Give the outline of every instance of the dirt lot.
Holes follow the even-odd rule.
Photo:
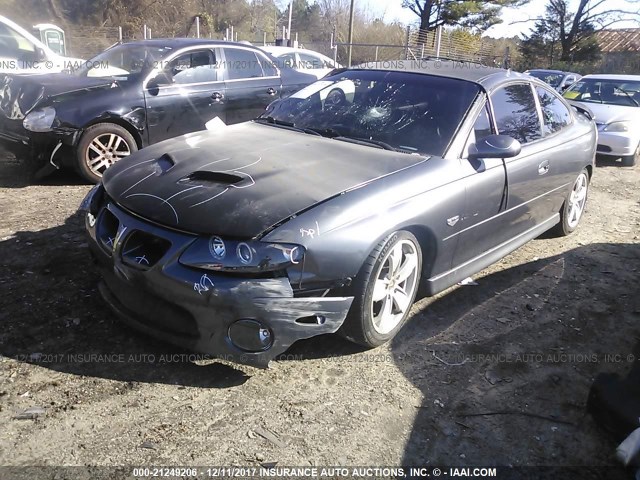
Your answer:
[[[76,208],[89,188],[71,173],[57,175],[37,185],[27,185],[21,161],[0,159],[0,459],[1,465],[251,465],[399,465],[403,464],[490,465],[614,465],[615,443],[596,425],[585,409],[589,386],[598,372],[628,372],[640,333],[640,167],[631,169],[600,162],[593,180],[587,213],[577,233],[565,239],[544,238],[535,240],[476,277],[477,285],[456,287],[438,298],[418,301],[409,324],[392,344],[366,353],[336,337],[317,338],[298,344],[266,371],[208,360],[189,361],[187,353],[144,337],[120,324],[101,301],[96,288],[98,278],[90,260]],[[36,420],[15,419],[16,415],[31,406],[45,409]]]

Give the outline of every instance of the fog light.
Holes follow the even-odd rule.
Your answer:
[[[232,344],[239,349],[249,352],[259,352],[267,350],[273,345],[274,336],[271,330],[257,320],[249,319],[242,319],[233,323],[228,330],[228,336]]]

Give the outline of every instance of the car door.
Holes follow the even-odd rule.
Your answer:
[[[453,261],[453,265],[460,266],[481,256],[497,245],[509,239],[510,233],[501,227],[501,216],[505,210],[507,201],[506,174],[505,163],[503,159],[484,159],[472,160],[468,159],[469,150],[473,148],[475,143],[487,136],[495,133],[489,105],[485,103],[476,120],[470,133],[460,161],[466,197],[464,210],[459,218],[450,218],[446,221],[453,227],[452,223],[459,222],[459,229],[450,235],[458,237],[456,250]]]
[[[253,49],[236,46],[226,46],[221,49],[224,60],[224,75],[226,94],[226,116],[228,125],[251,120],[259,116],[269,104],[279,97],[282,91],[280,78],[278,71],[269,59],[260,52]]]
[[[220,75],[215,53],[212,49],[199,47],[178,53],[164,63],[164,69],[146,83],[144,90],[147,114],[148,132],[150,144],[184,134],[205,129],[205,123],[218,116],[225,122],[225,85]]]
[[[556,92],[549,88],[541,86],[535,86],[536,95],[542,115],[544,142],[546,146],[546,159],[549,163],[549,169],[544,178],[549,194],[541,199],[541,214],[543,218],[552,216],[559,211],[565,199],[567,189],[575,180],[576,172],[580,170],[580,164],[583,160],[583,155],[576,155],[576,149],[580,150],[592,148],[589,141],[586,137],[578,141],[571,126],[575,120],[569,106],[560,97]]]
[[[555,185],[550,179],[556,171],[552,164],[557,146],[543,138],[540,110],[532,85],[526,81],[501,87],[491,93],[490,98],[493,110],[497,133],[513,137],[522,144],[522,152],[516,157],[505,160],[507,183],[507,203],[500,224],[510,238],[523,234],[549,218],[547,198],[553,192]]]

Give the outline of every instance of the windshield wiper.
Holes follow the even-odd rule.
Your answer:
[[[289,122],[277,119],[272,116],[267,116],[263,117],[257,117],[254,121],[261,123],[275,125],[281,127],[287,128],[293,130],[303,133],[312,134],[312,135],[321,136],[321,134],[312,129],[304,128],[297,127],[293,122]]]
[[[405,151],[396,148],[392,146],[385,142],[377,140],[355,137],[341,136],[337,136],[332,138],[335,140],[344,141],[352,143],[367,145],[372,145],[385,150],[396,151]]]
[[[616,87],[617,90],[623,92],[636,106],[640,106],[640,104],[627,92],[623,89],[619,87]]]

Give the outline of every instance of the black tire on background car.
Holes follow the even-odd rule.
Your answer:
[[[80,174],[87,180],[93,183],[99,182],[105,170],[121,159],[138,150],[136,142],[132,135],[124,127],[111,123],[98,123],[86,129],[77,146],[76,155],[76,166]]]
[[[560,212],[560,222],[555,228],[554,232],[559,236],[567,236],[577,229],[581,218],[584,212],[588,197],[588,192],[590,177],[587,169],[583,169],[575,180],[571,190],[564,202]]]
[[[376,347],[385,343],[394,337],[406,321],[418,290],[422,265],[422,255],[419,243],[412,233],[405,231],[397,231],[379,243],[366,260],[357,276],[353,286],[354,300],[346,320],[339,333],[351,341],[369,348]]]
[[[640,162],[640,142],[634,154],[627,156],[622,157],[621,160],[622,162],[622,166],[629,167],[631,167],[635,165],[639,162]]]

